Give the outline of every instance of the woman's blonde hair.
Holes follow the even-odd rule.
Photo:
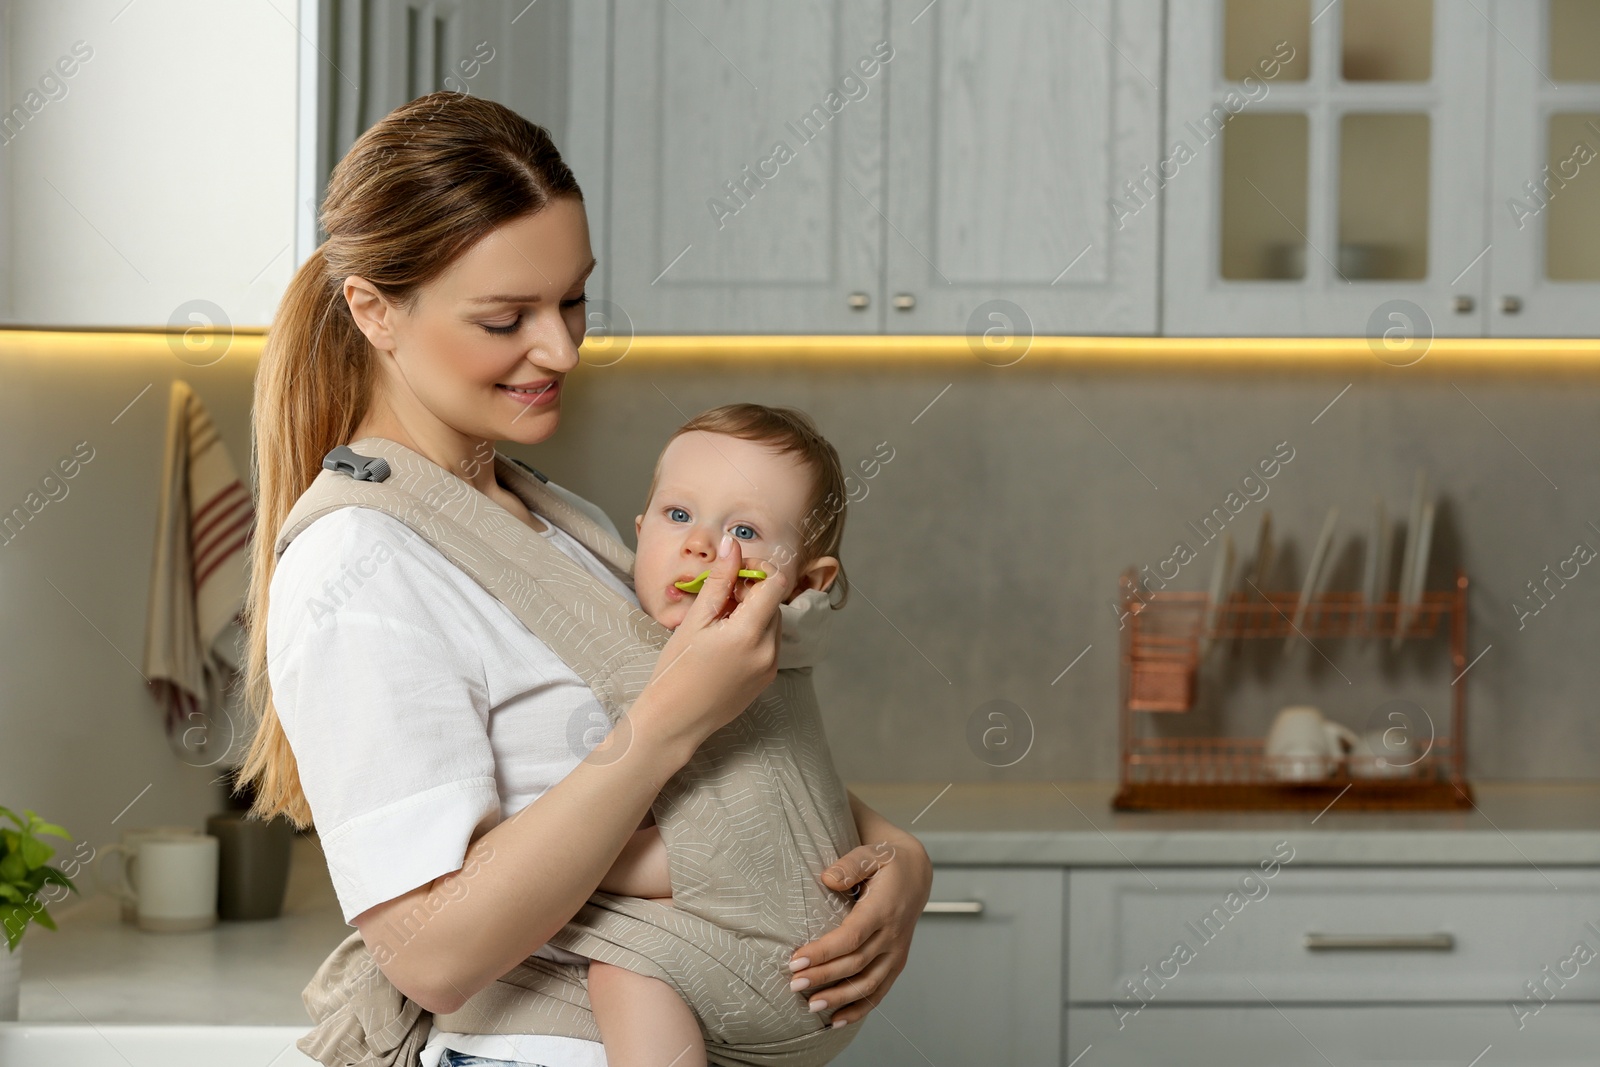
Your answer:
[[[839,571],[829,590],[831,607],[842,608],[848,598],[849,582],[840,552],[849,498],[845,476],[837,450],[820,432],[811,418],[799,409],[736,402],[706,410],[679,426],[667,441],[694,430],[722,434],[766,445],[781,453],[797,455],[804,469],[811,475],[811,485],[797,537],[796,572],[823,555],[840,558]],[[657,486],[660,472],[659,455],[645,499],[645,509],[649,508]],[[835,586],[840,591],[836,599],[831,597]]]
[[[274,545],[286,515],[319,471],[325,453],[348,441],[367,412],[374,377],[369,345],[351,317],[342,289],[347,276],[360,275],[394,305],[410,310],[423,287],[499,225],[538,212],[557,196],[583,197],[546,130],[494,101],[456,92],[435,92],[400,106],[362,134],[332,172],[319,219],[328,238],[294,273],[265,339],[255,383],[252,420],[252,456],[257,512],[244,617],[249,630],[245,690],[257,727],[235,779],[254,788],[253,814],[264,819],[280,814],[299,829],[311,826],[311,812],[301,787],[296,762],[273,705],[267,669],[266,622],[269,586],[275,567]]]

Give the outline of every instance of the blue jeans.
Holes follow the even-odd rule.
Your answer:
[[[439,1067],[540,1067],[540,1065],[526,1064],[521,1061],[513,1061],[489,1058],[458,1052],[447,1048],[439,1062]]]

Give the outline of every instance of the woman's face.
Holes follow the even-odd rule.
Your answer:
[[[547,439],[557,427],[565,376],[575,367],[585,330],[584,285],[594,265],[583,202],[573,197],[558,197],[539,212],[503,223],[458,258],[443,274],[423,287],[411,309],[393,308],[366,298],[367,317],[352,296],[352,312],[375,347],[393,357],[381,360],[384,397],[410,435],[449,451],[487,441],[510,440],[531,444]]]

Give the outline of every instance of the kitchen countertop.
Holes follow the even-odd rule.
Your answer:
[[[21,1022],[296,1024],[311,1026],[299,994],[323,958],[354,929],[343,922],[319,843],[314,835],[295,835],[283,915],[273,920],[222,922],[207,930],[178,933],[148,933],[120,921],[120,903],[107,893],[95,893],[51,909],[60,929],[54,933],[32,924],[25,935],[19,1015]],[[87,891],[94,879],[77,879]]]
[[[1195,866],[1254,862],[1286,838],[1296,848],[1296,865],[1600,865],[1600,783],[1476,783],[1477,808],[1460,812],[1391,814],[1347,811],[1260,813],[1113,813],[1109,807],[1114,783],[932,783],[852,784],[861,799],[919,836],[937,863],[1100,866]],[[284,913],[278,920],[221,923],[212,929],[178,934],[150,934],[119,922],[117,900],[98,893],[53,909],[60,932],[31,927],[26,937],[20,1012],[22,1022],[191,1023],[309,1025],[299,993],[322,960],[351,930],[342,920],[317,839],[296,836]]]
[[[1113,812],[1109,806],[1117,785],[1110,782],[957,783],[852,784],[855,794],[895,823],[915,833],[936,863],[1096,866],[1187,866],[1253,863],[1287,838],[1296,849],[1296,865],[1421,865],[1564,866],[1600,864],[1600,782],[1474,783],[1475,808],[1449,812],[1340,811],[1337,801],[1324,811],[1238,812]]]

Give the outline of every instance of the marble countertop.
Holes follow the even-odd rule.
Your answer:
[[[921,840],[937,863],[1096,866],[1186,866],[1251,863],[1282,840],[1291,839],[1300,865],[1600,865],[1600,782],[1474,783],[1475,807],[1458,811],[1397,813],[1342,810],[1336,801],[1324,812],[1113,812],[1109,804],[1117,786],[1112,782],[924,783],[853,783],[855,795]]]
[[[856,795],[922,840],[936,863],[1009,865],[1186,866],[1251,863],[1287,838],[1296,848],[1296,865],[1600,865],[1600,783],[1479,783],[1476,808],[1459,812],[1395,814],[1347,811],[1259,813],[1113,813],[1109,807],[1114,783],[924,783],[853,783]],[[30,929],[26,938],[20,1011],[22,1022],[107,1023],[212,1023],[310,1026],[299,993],[325,956],[351,931],[342,920],[317,839],[296,836],[284,914],[275,920],[221,923],[209,931],[152,935],[120,922],[116,899],[98,893],[53,909],[61,930]]]

